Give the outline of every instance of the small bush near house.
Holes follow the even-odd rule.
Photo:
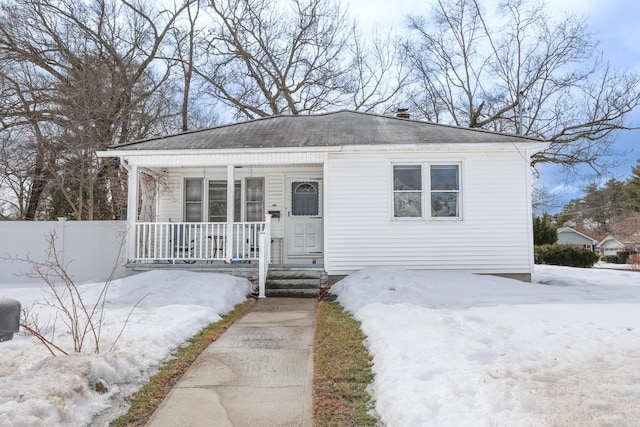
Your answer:
[[[618,263],[621,264],[626,264],[631,253],[628,251],[620,251],[622,252],[617,252],[616,255],[618,259]]]
[[[595,253],[586,249],[573,247],[569,245],[543,245],[535,247],[535,263],[542,264],[566,266],[586,268],[590,268],[598,261],[599,256]]]
[[[617,264],[619,263],[619,260],[617,255],[607,255],[600,257],[601,261],[608,263]]]

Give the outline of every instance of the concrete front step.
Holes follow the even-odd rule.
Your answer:
[[[295,298],[316,298],[319,294],[319,289],[269,289],[267,288],[265,292],[267,297]]]
[[[266,295],[280,297],[316,297],[319,293],[322,278],[324,274],[324,270],[320,268],[302,268],[289,267],[285,268],[270,268],[266,282]]]
[[[286,288],[296,289],[313,288],[318,289],[320,285],[320,279],[304,279],[267,279],[266,286],[271,289],[288,289]]]
[[[320,280],[324,271],[322,269],[300,268],[270,268],[268,272],[268,279],[316,279]]]

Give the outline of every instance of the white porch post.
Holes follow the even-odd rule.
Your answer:
[[[266,298],[266,280],[269,267],[271,260],[271,214],[265,214],[265,225],[264,230],[258,233],[259,247],[259,298]]]
[[[235,192],[234,165],[228,165],[227,168],[227,234],[225,249],[225,258],[228,262],[232,261],[234,250],[233,244],[234,240],[233,235],[233,226],[235,214],[234,210]]]
[[[138,174],[138,169],[137,165],[130,165],[126,167],[128,174],[128,193],[127,216],[127,258],[130,262],[135,258],[136,244],[136,226],[138,207],[138,183],[139,179]]]

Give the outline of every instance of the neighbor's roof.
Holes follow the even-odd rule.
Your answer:
[[[597,240],[570,227],[562,227],[557,229],[557,234],[566,233],[571,233],[576,234],[588,240],[590,240],[597,243]]]
[[[284,147],[315,147],[361,145],[433,143],[499,143],[532,142],[543,143],[540,139],[498,133],[484,130],[465,128],[420,121],[353,111],[342,111],[313,115],[287,115],[275,116],[200,130],[142,140],[110,147],[114,149],[133,151],[137,150],[224,149]]]

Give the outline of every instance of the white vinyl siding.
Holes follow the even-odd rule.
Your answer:
[[[382,266],[394,266],[419,269],[449,269],[491,273],[531,273],[530,238],[531,219],[528,207],[529,168],[518,152],[451,152],[360,154],[330,154],[328,168],[328,190],[327,239],[324,246],[330,274],[347,274],[365,267]],[[393,218],[392,178],[393,170],[390,164],[459,165],[459,176],[464,176],[464,183],[460,183],[460,206],[464,206],[464,215],[460,221],[398,221]]]

